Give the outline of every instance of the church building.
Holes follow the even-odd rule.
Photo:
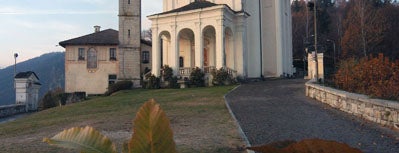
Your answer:
[[[174,69],[175,75],[185,75],[182,73],[189,73],[192,68],[197,67],[202,68],[206,74],[210,70],[224,68],[235,75],[244,79],[250,78],[273,77],[287,76],[293,74],[292,58],[292,40],[290,0],[177,0],[163,0],[163,12],[147,16],[152,22],[152,73],[160,77],[162,65],[168,65]]]

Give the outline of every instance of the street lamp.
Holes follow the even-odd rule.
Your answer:
[[[14,57],[15,61],[14,66],[14,88],[16,88],[15,80],[16,72],[16,60],[18,56],[18,54],[16,53],[14,53]]]

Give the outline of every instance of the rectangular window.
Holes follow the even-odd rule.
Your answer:
[[[149,63],[150,59],[149,51],[143,51],[142,54],[142,63]]]
[[[116,61],[117,60],[116,57],[116,48],[111,48],[110,47],[109,52],[110,61]]]
[[[85,60],[85,49],[83,48],[78,48],[78,60]]]
[[[117,79],[117,75],[109,75],[108,77],[109,85],[114,84],[116,83]]]

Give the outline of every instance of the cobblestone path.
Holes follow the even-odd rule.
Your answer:
[[[225,97],[249,141],[252,145],[264,144],[284,140],[299,140],[311,138],[318,138],[346,143],[353,147],[359,148],[366,153],[399,153],[399,132],[391,130],[355,117],[335,109],[331,108],[327,105],[318,102],[305,96],[305,90],[304,86],[305,80],[296,79],[294,80],[275,80],[246,84],[242,85]]]

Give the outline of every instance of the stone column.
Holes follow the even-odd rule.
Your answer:
[[[171,58],[169,65],[173,70],[175,76],[179,75],[179,44],[178,31],[176,30],[177,26],[176,25],[172,25],[171,28],[171,36],[170,57],[171,55],[170,60]]]
[[[160,76],[161,58],[161,51],[160,44],[161,42],[159,37],[158,36],[158,28],[156,27],[152,27],[152,74],[154,74],[156,76]]]
[[[200,68],[203,69],[204,63],[204,54],[203,37],[203,33],[201,25],[201,23],[200,21],[195,23],[196,27],[195,32],[197,32],[193,35],[195,35],[195,66]]]
[[[282,6],[282,2],[281,0],[277,0],[276,3],[275,8],[276,6],[276,57],[277,61],[276,66],[276,75],[280,75],[283,74],[283,64],[285,59],[283,59],[283,28],[282,21],[283,15]]]
[[[225,46],[224,37],[225,33],[224,24],[224,19],[219,19],[216,26],[215,25],[216,31],[216,68],[218,69],[224,66],[225,66],[225,52],[224,48]]]
[[[245,18],[246,17],[242,16],[236,27],[236,32],[234,36],[235,38],[235,43],[234,45],[236,57],[235,61],[237,62],[236,67],[237,72],[238,74],[237,75],[242,77],[246,77],[247,72],[246,69],[247,61],[246,41],[245,22]]]

